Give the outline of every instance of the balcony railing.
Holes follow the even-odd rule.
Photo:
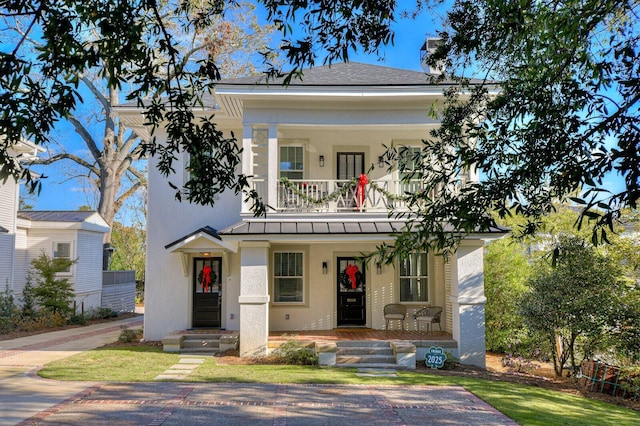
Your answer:
[[[420,182],[405,183],[397,180],[385,180],[373,181],[362,184],[358,179],[350,180],[291,180],[277,181],[277,201],[267,200],[268,204],[279,212],[385,212],[391,209],[402,209],[406,207],[405,194],[420,191]],[[254,179],[254,188],[266,201],[267,187],[267,181]]]

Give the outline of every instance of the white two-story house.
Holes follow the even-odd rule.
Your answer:
[[[78,313],[101,307],[102,297],[102,242],[105,233],[109,231],[109,226],[96,211],[19,211],[20,182],[10,176],[5,180],[0,180],[0,292],[8,291],[13,295],[16,302],[20,305],[32,260],[43,254],[51,258],[60,257],[78,261],[67,270],[56,274],[61,278],[65,278],[72,284],[74,291],[73,303]],[[27,163],[45,150],[27,141],[23,141],[10,147],[8,151],[14,161]],[[44,190],[55,190],[47,186]]]
[[[213,208],[175,201],[173,192],[151,158],[149,167],[147,253],[144,338],[157,341],[173,331],[204,327],[239,331],[241,356],[266,353],[269,333],[336,329],[342,327],[386,328],[382,308],[389,303],[405,304],[410,314],[425,305],[443,306],[442,327],[457,344],[457,356],[465,363],[484,366],[485,346],[484,326],[483,247],[487,239],[501,237],[504,231],[467,235],[455,254],[446,261],[432,253],[417,253],[390,266],[359,262],[361,254],[372,252],[383,242],[391,242],[404,223],[387,214],[390,203],[402,210],[395,196],[412,189],[400,183],[401,176],[379,162],[387,144],[420,148],[421,142],[438,123],[427,114],[433,103],[442,99],[447,83],[431,84],[426,73],[349,62],[305,70],[303,80],[293,80],[289,86],[266,82],[262,76],[220,81],[203,114],[214,113],[219,127],[229,135],[232,131],[243,148],[242,170],[270,208],[266,217],[253,217],[250,206],[234,193],[223,193]],[[141,112],[133,106],[119,107],[119,116],[133,126],[142,126]],[[411,331],[417,326],[409,314],[407,325]],[[188,167],[189,159],[181,155],[182,170]],[[187,177],[172,176],[173,183]],[[396,321],[390,326],[397,329],[402,325]]]

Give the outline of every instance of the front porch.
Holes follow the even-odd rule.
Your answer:
[[[458,345],[450,333],[436,332],[388,330],[377,330],[366,328],[339,328],[334,330],[294,331],[286,331],[270,332],[268,339],[268,352],[272,351],[284,343],[293,340],[304,346],[313,348],[318,356],[320,365],[343,367],[386,367],[415,369],[416,363],[423,360],[430,347],[438,347],[458,358]],[[238,348],[240,338],[239,331],[211,330],[184,330],[175,332],[162,339],[164,352],[195,352],[213,355]]]

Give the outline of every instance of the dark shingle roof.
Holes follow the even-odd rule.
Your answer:
[[[34,221],[44,221],[67,222],[83,222],[88,218],[96,213],[95,211],[32,211],[22,210],[17,213],[18,218]]]
[[[0,233],[7,233],[9,232],[8,229],[4,228],[5,227],[0,226]]]
[[[191,237],[200,233],[204,233],[212,237],[221,241],[222,239],[218,234],[217,230],[209,226],[205,226],[196,230],[189,234],[169,244],[165,245],[165,249],[167,249],[186,240]]]
[[[424,72],[400,69],[383,66],[366,64],[355,62],[337,63],[329,65],[305,69],[301,78],[291,78],[290,86],[413,86],[417,85],[421,86],[430,85],[430,75]],[[267,84],[265,75],[223,80],[217,83],[218,86],[233,85],[263,85]],[[283,76],[267,82],[271,85],[281,85],[284,80]],[[450,84],[451,82],[444,81],[440,84]]]

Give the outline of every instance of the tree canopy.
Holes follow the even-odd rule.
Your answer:
[[[541,216],[553,210],[553,202],[583,192],[573,200],[588,208],[583,216],[595,220],[594,239],[606,239],[605,229],[613,226],[623,207],[636,208],[640,191],[639,54],[638,0],[604,0],[516,2],[501,0],[454,0],[447,12],[440,49],[427,60],[445,66],[445,76],[457,79],[445,92],[446,100],[434,111],[442,121],[441,128],[426,136],[420,158],[425,167],[406,177],[422,179],[425,191],[410,196],[414,214],[410,234],[400,236],[394,248],[401,251],[422,247],[440,250],[453,248],[467,233],[488,230],[496,224],[487,213],[494,210],[504,216],[513,210],[530,218],[523,231],[534,232]],[[166,122],[167,142],[161,145],[153,139],[142,146],[142,153],[158,156],[158,169],[165,175],[174,172],[175,153],[185,150],[191,157],[190,179],[183,188],[175,188],[177,197],[212,206],[221,190],[243,192],[253,203],[255,214],[265,213],[264,207],[256,192],[249,189],[247,176],[237,174],[240,146],[217,129],[214,117],[196,119],[192,108],[201,104],[200,95],[213,88],[220,74],[214,55],[207,54],[189,62],[162,17],[168,7],[185,35],[203,31],[235,1],[212,0],[199,2],[142,0],[116,3],[102,0],[37,3],[23,1],[0,1],[0,19],[25,22],[23,37],[2,45],[0,53],[0,134],[7,136],[0,144],[1,175],[32,177],[9,158],[6,147],[24,137],[44,145],[55,122],[77,107],[80,70],[103,66],[101,76],[114,88],[131,83],[135,88],[128,97],[144,106],[146,122],[154,129]],[[356,50],[376,55],[382,46],[393,42],[393,22],[402,14],[396,1],[337,0],[333,1],[261,0],[271,21],[284,35],[280,47],[293,69],[290,79],[304,66],[346,60]],[[626,185],[622,191],[611,192],[607,182],[609,172],[621,175]],[[43,45],[34,53],[23,50],[28,37],[38,38]],[[477,169],[483,178],[479,184],[461,179],[469,169]],[[416,9],[441,4],[441,0],[417,0]],[[271,76],[280,71],[274,66],[267,70]],[[263,54],[269,66],[269,52]]]

